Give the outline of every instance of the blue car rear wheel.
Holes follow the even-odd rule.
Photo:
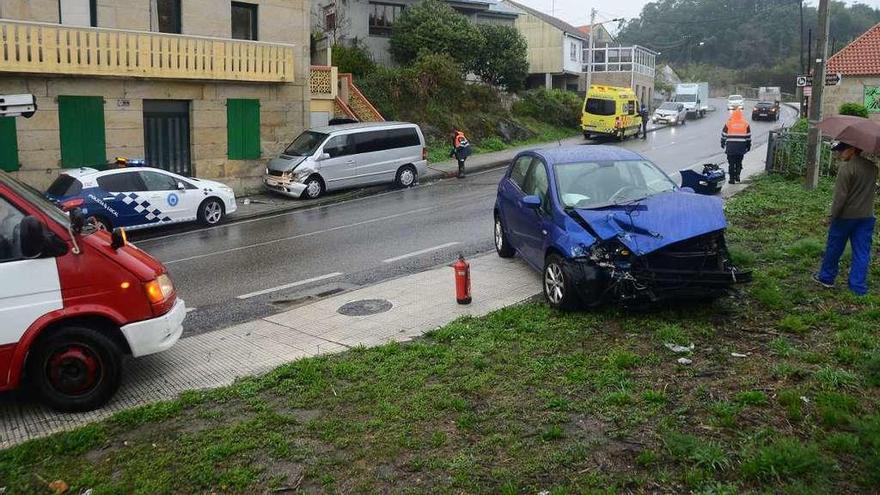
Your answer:
[[[510,245],[504,230],[502,222],[499,216],[496,213],[495,217],[494,232],[494,240],[497,254],[502,258],[509,258],[515,256],[515,250]]]

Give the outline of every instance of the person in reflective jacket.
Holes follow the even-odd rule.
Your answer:
[[[740,108],[736,108],[732,113],[729,119],[722,130],[721,141],[721,147],[726,150],[728,165],[729,163],[729,183],[733,184],[741,182],[742,163],[745,154],[751,150],[751,132],[749,124],[745,119]]]
[[[449,157],[455,157],[458,163],[458,178],[464,178],[465,174],[464,167],[466,158],[471,155],[471,150],[469,142],[462,131],[455,129],[453,133],[452,145],[453,147]]]

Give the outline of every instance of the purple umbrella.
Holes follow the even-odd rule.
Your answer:
[[[841,115],[839,116],[834,116],[823,119],[817,126],[824,134],[836,140],[858,148],[868,153],[877,154],[880,150],[880,123],[865,118],[854,116]]]

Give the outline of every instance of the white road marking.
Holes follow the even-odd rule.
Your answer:
[[[245,294],[237,296],[237,299],[247,299],[258,296],[295,287],[337,277],[342,275],[341,271],[328,274],[279,286]]]
[[[273,244],[316,235],[353,227],[374,223],[431,210],[440,209],[440,207],[427,207],[416,209],[397,214],[372,219],[322,230],[282,238],[218,251],[164,262],[163,263],[167,265],[229,253]]]
[[[188,314],[188,313],[196,311],[199,308],[193,307],[191,307],[186,309],[186,313]]]
[[[456,245],[460,244],[460,242],[451,242],[448,243],[425,249],[409,253],[395,257],[383,260],[383,263],[392,263],[404,259],[417,256],[439,250]]]

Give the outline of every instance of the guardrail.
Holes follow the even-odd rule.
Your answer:
[[[60,74],[102,76],[272,82],[293,82],[295,51],[291,45],[205,37],[98,28],[76,27],[18,21],[0,20],[0,72],[15,72],[37,74]]]

